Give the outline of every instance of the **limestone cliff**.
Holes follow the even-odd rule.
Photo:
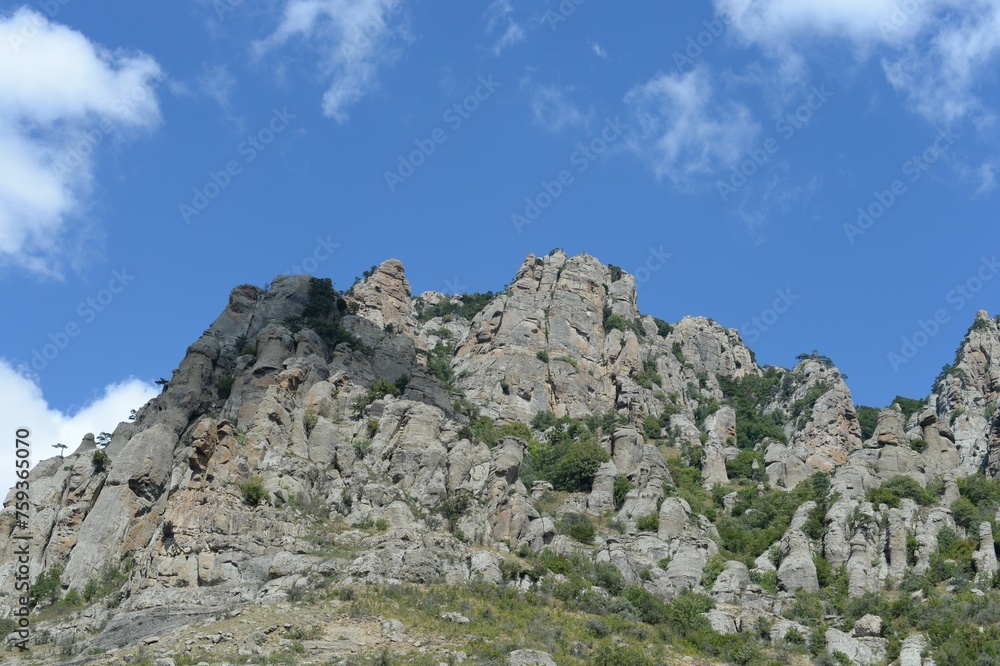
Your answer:
[[[60,626],[92,650],[133,643],[237,605],[277,602],[317,583],[478,582],[529,589],[538,579],[511,563],[544,549],[613,565],[625,581],[669,601],[687,589],[702,590],[720,603],[707,617],[719,632],[752,631],[758,620],[772,622],[779,637],[794,627],[779,616],[798,590],[819,590],[818,558],[843,571],[853,598],[929,569],[943,528],[977,540],[975,567],[982,581],[998,569],[989,521],[966,530],[951,513],[959,479],[984,467],[993,478],[1000,472],[1000,323],[981,312],[922,410],[906,419],[898,406],[881,411],[873,434],[863,443],[858,413],[844,377],[826,357],[805,355],[794,369],[760,368],[738,334],[704,317],[687,317],[672,325],[640,312],[633,277],[586,254],[570,258],[558,250],[544,257],[528,256],[506,289],[496,294],[451,296],[430,292],[414,296],[401,263],[387,260],[343,295],[327,281],[301,276],[278,276],[267,290],[245,284],[233,290],[223,313],[187,351],[162,393],[116,429],[99,465],[92,436],[72,455],[40,462],[32,472],[31,578],[57,570],[63,594],[108,579],[121,585]],[[779,530],[744,561],[730,560],[705,588],[702,574],[735,537],[726,521],[768,493],[798,493],[815,485],[824,489],[789,512]],[[908,497],[890,507],[870,493],[899,475],[942,494],[921,504]],[[827,640],[882,655],[884,638],[836,632]],[[0,552],[9,554],[14,512],[9,497],[0,516]],[[0,558],[0,589],[11,589],[16,561]],[[749,417],[769,424],[764,438],[743,427]],[[15,600],[0,596],[0,614],[10,614]],[[596,525],[596,533],[581,537],[574,524]],[[772,576],[774,589],[755,583]]]

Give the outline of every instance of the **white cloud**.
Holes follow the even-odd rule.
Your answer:
[[[638,134],[631,138],[631,147],[649,162],[657,177],[669,177],[675,184],[689,186],[698,178],[708,176],[735,165],[757,136],[760,129],[745,106],[717,99],[707,67],[702,66],[686,74],[661,74],[628,92],[625,101],[639,126]]]
[[[926,43],[914,44],[901,54],[886,56],[882,62],[887,79],[895,89],[905,95],[918,113],[935,122],[950,123],[969,117],[975,118],[979,122],[992,121],[994,113],[986,109],[975,91],[983,73],[993,73],[991,66],[1000,52],[1000,2],[988,2],[971,2],[963,7],[960,19],[942,18],[934,27],[933,34]]]
[[[487,34],[491,36],[498,35],[492,47],[493,54],[498,55],[505,49],[525,40],[527,35],[525,29],[513,19],[514,8],[509,0],[493,0],[486,12],[487,25],[486,30]]]
[[[222,112],[225,122],[233,125],[237,132],[244,133],[246,124],[244,119],[235,115],[232,105],[232,95],[236,86],[236,80],[226,64],[211,66],[205,64],[202,73],[198,80],[198,86],[202,94],[216,102]]]
[[[597,56],[604,59],[608,59],[608,53],[599,43],[595,42],[591,42],[590,45],[592,52]]]
[[[85,209],[92,182],[94,155],[101,144],[121,139],[128,130],[147,130],[159,124],[160,115],[154,87],[162,72],[154,59],[141,53],[108,50],[66,26],[52,23],[34,10],[23,7],[12,14],[0,16],[0,144],[0,266],[15,266],[46,276],[60,278],[74,224],[80,224],[79,214]]]
[[[31,432],[31,464],[60,454],[52,445],[59,443],[67,445],[66,454],[73,452],[87,433],[112,432],[122,420],[126,420],[132,409],[137,409],[161,392],[156,386],[133,378],[105,387],[102,395],[72,414],[64,413],[49,406],[39,386],[32,378],[17,371],[6,361],[0,358],[0,395],[4,395],[4,409],[0,411],[0,433],[11,439],[19,428],[28,428]],[[0,462],[0,491],[4,494],[15,483],[13,447],[5,446],[3,458]]]
[[[902,13],[899,0],[812,0],[805,2],[798,0],[715,0],[716,13],[729,18],[735,31],[747,41],[767,45],[774,45],[808,34],[819,34],[848,37],[858,41],[888,39],[903,39],[920,29],[927,19],[929,6],[939,2],[935,0],[913,1],[913,12]]]
[[[996,189],[998,172],[1000,172],[1000,159],[994,158],[982,163],[977,171],[979,179],[979,186],[972,196],[977,197],[986,195]]]
[[[567,127],[586,127],[589,123],[593,114],[589,112],[585,113],[567,96],[574,91],[570,89],[562,89],[555,86],[538,85],[533,87],[531,94],[531,105],[534,119],[537,124],[552,132],[557,132]]]
[[[951,122],[970,118],[979,123],[992,120],[992,113],[986,110],[977,94],[977,84],[985,74],[989,74],[1000,50],[1000,1],[995,0],[824,0],[714,0],[717,14],[728,18],[734,32],[747,43],[756,44],[781,62],[799,52],[816,46],[817,37],[845,41],[853,46],[859,61],[877,55],[890,85],[905,98],[914,111],[932,122]]]
[[[287,0],[280,25],[272,35],[254,44],[254,51],[259,57],[291,41],[306,40],[322,52],[321,68],[332,81],[323,98],[323,113],[340,123],[345,123],[349,118],[348,110],[378,87],[378,70],[396,58],[396,43],[407,35],[406,26],[400,24],[396,15],[402,10],[405,0]]]
[[[788,160],[781,160],[770,166],[755,181],[749,182],[740,190],[739,199],[732,208],[732,215],[742,223],[753,240],[758,245],[766,241],[765,230],[777,216],[786,216],[793,212],[805,210],[824,184],[822,177],[816,174],[808,175],[792,169]]]

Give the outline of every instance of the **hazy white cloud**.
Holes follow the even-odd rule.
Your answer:
[[[88,40],[83,34],[54,22],[24,6],[11,14],[0,15],[0,212],[0,267],[15,266],[49,277],[61,278],[68,247],[73,246],[72,234],[80,229],[80,214],[86,207],[96,154],[104,144],[119,141],[131,131],[152,129],[161,121],[154,88],[162,73],[154,59],[138,52],[111,51]]]
[[[812,0],[805,2],[798,0],[714,0],[717,14],[730,18],[733,29],[746,41],[767,45],[774,45],[794,39],[806,34],[821,34],[846,37],[859,41],[888,41],[903,40],[919,31],[927,20],[932,5],[939,4],[939,0],[923,0],[912,2],[913,10],[907,13],[900,11],[901,3],[897,0]]]
[[[780,160],[767,168],[757,179],[749,183],[740,190],[738,198],[731,210],[734,217],[741,222],[755,243],[760,244],[766,241],[766,230],[777,217],[784,217],[791,213],[805,210],[823,186],[823,179],[820,175],[803,173],[799,170],[793,170],[791,164],[786,160]]]
[[[378,87],[378,70],[396,59],[398,43],[407,38],[407,27],[398,15],[402,10],[406,0],[286,0],[280,23],[274,33],[254,44],[253,49],[258,57],[291,42],[306,42],[321,52],[321,70],[332,81],[323,98],[323,113],[342,124],[349,119],[349,109]]]
[[[890,85],[906,99],[912,110],[933,122],[950,122],[970,118],[979,123],[992,120],[993,114],[984,108],[976,92],[977,84],[985,74],[991,73],[1000,49],[1000,0],[915,0],[911,2],[882,0],[715,0],[716,12],[731,22],[733,32],[744,42],[760,46],[780,63],[811,47],[818,37],[843,40],[853,46],[859,60],[878,57]]]
[[[499,55],[504,50],[525,40],[527,36],[525,29],[513,18],[514,10],[511,0],[493,0],[488,9],[485,17],[487,22],[486,29],[487,34],[496,39],[491,48],[495,55]]]
[[[978,2],[974,1],[962,6],[957,18],[950,12],[935,22],[927,39],[910,45],[904,52],[883,57],[882,63],[887,79],[894,88],[905,96],[916,111],[931,121],[949,123],[971,117],[980,122],[992,122],[996,116],[993,111],[985,108],[975,89],[985,73],[994,76],[997,57],[1000,52],[1000,1]]]
[[[1000,172],[1000,159],[994,158],[982,163],[978,170],[978,174],[980,183],[973,196],[982,196],[990,193],[996,188],[998,172]]]
[[[539,125],[552,132],[558,132],[567,127],[584,127],[588,125],[593,115],[591,111],[584,112],[570,99],[573,89],[554,86],[536,85],[531,88],[531,106],[534,120]]]
[[[597,42],[591,42],[590,47],[593,53],[597,56],[601,58],[607,59],[608,55],[607,51]]]
[[[159,387],[133,378],[105,387],[102,394],[74,413],[68,414],[50,407],[41,389],[33,378],[18,371],[6,361],[0,358],[0,395],[4,395],[4,407],[0,412],[0,432],[14,434],[18,428],[27,428],[31,431],[32,463],[60,454],[53,446],[59,442],[67,446],[65,453],[72,453],[87,433],[112,432],[120,422],[127,419],[132,409],[137,409],[160,393]],[[0,468],[0,492],[4,493],[15,483],[13,449],[5,446]]]
[[[232,104],[232,96],[236,86],[236,80],[226,64],[211,66],[205,64],[201,75],[198,80],[198,87],[201,93],[214,101],[219,107],[226,122],[234,126],[237,131],[241,133],[245,131],[245,120],[235,114]]]
[[[685,74],[659,74],[647,83],[637,86],[627,93],[625,100],[639,129],[631,139],[631,148],[647,161],[658,177],[667,177],[676,184],[684,186],[693,185],[695,180],[734,166],[752,144],[760,129],[745,106],[719,99],[713,88],[708,68],[702,66]]]

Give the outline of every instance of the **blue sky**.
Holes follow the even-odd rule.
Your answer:
[[[684,3],[501,0],[440,5],[412,0],[186,0],[170,3],[0,2],[0,271],[7,306],[0,355],[4,433],[24,424],[36,429],[43,458],[55,437],[75,446],[84,430],[107,430],[155,391],[150,381],[169,376],[191,344],[224,307],[230,288],[242,283],[264,284],[282,272],[313,272],[346,289],[363,270],[392,256],[403,260],[415,291],[502,290],[529,252],[587,252],[639,275],[640,309],[671,321],[696,313],[740,329],[761,363],[793,365],[796,354],[817,349],[840,365],[859,404],[886,405],[896,393],[923,397],[980,309],[1000,312],[995,191],[1000,162],[997,116],[1000,0],[712,0]]]

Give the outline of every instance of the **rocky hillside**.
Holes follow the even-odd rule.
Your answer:
[[[530,663],[586,664],[723,663],[973,664],[969,655],[1000,655],[1000,603],[994,535],[1000,501],[1000,324],[982,311],[928,397],[875,410],[855,406],[843,374],[823,355],[803,355],[795,368],[760,367],[737,333],[699,316],[671,324],[640,312],[633,277],[592,257],[529,256],[506,289],[498,294],[412,294],[402,264],[388,260],[343,294],[321,278],[279,276],[269,287],[237,286],[222,314],[188,350],[161,394],[115,430],[104,449],[88,434],[73,454],[40,462],[31,474],[32,650],[0,653],[8,663]],[[0,591],[15,589],[13,494],[0,514]],[[19,599],[0,595],[0,617],[11,618]]]

